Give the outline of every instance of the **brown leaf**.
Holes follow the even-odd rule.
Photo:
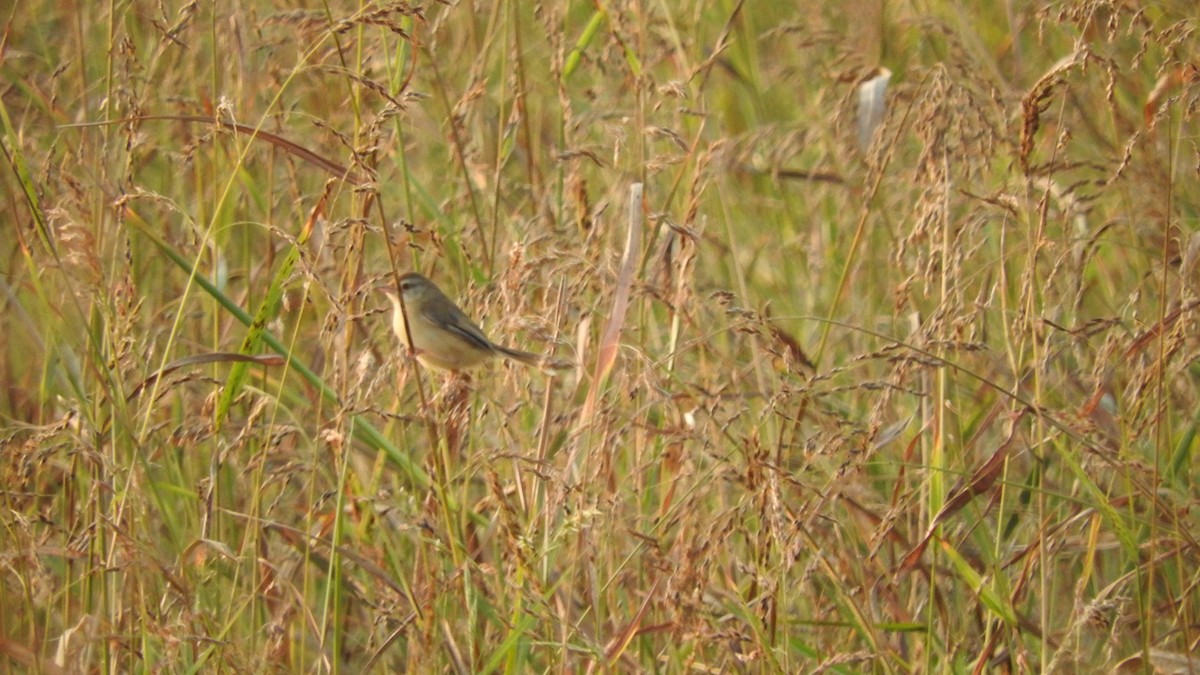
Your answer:
[[[181,368],[198,365],[221,362],[249,362],[267,366],[279,366],[286,363],[286,357],[276,354],[248,355],[237,353],[213,352],[189,356],[173,362],[167,365],[141,382],[126,398],[127,403],[137,397],[146,389],[163,377]]]
[[[1190,311],[1200,305],[1200,301],[1192,301],[1186,305],[1176,309],[1166,316],[1160,321],[1135,339],[1125,353],[1125,358],[1128,359],[1140,352],[1159,335],[1176,322],[1183,313]]]
[[[1143,109],[1144,122],[1147,127],[1152,127],[1154,119],[1167,96],[1179,87],[1196,79],[1200,72],[1195,65],[1188,65],[1174,68],[1161,76],[1148,96]]]
[[[906,571],[915,565],[937,529],[943,522],[963,508],[976,496],[989,490],[1000,475],[1014,443],[1019,422],[1028,413],[1028,409],[1022,409],[1011,419],[1008,437],[983,465],[976,469],[966,481],[961,480],[952,487],[943,506],[932,520],[923,538],[903,560],[899,571]]]

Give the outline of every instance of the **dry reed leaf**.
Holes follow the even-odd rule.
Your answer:
[[[875,76],[862,82],[858,88],[857,127],[857,137],[859,150],[864,153],[868,151],[886,112],[886,92],[892,73],[888,68],[880,67]]]
[[[87,664],[91,663],[94,656],[92,652],[95,645],[100,639],[101,620],[92,614],[85,614],[73,627],[66,630],[59,638],[59,643],[54,659],[54,665],[66,672],[85,672]]]
[[[32,669],[37,668],[37,672],[52,675],[66,674],[73,671],[41,658],[38,652],[25,645],[4,637],[0,637],[0,653],[16,663]]]
[[[1138,653],[1124,659],[1113,668],[1112,673],[1140,673],[1149,671],[1157,674],[1170,675],[1183,675],[1195,673],[1200,665],[1200,657],[1182,652],[1173,652],[1165,650],[1151,648],[1148,654]]]
[[[990,457],[965,480],[958,481],[951,489],[943,506],[932,520],[925,534],[917,545],[904,557],[899,571],[907,571],[915,565],[939,526],[947,519],[962,509],[975,497],[989,490],[998,478],[1008,458],[1015,439],[1019,421],[1027,414],[1028,410],[1021,410],[1014,415],[1011,421],[1008,437]]]
[[[648,592],[640,608],[637,613],[618,634],[614,636],[605,649],[605,660],[609,667],[614,666],[618,658],[638,632],[639,627],[644,619],[653,599],[657,598],[656,594],[659,584],[657,579]]]
[[[643,199],[643,184],[635,183],[630,188],[627,241],[616,285],[612,309],[601,339],[594,375],[594,385],[581,412],[581,422],[586,423],[595,411],[597,393],[611,371],[619,349],[619,341],[629,303],[629,299],[641,249],[641,235],[644,204]]]
[[[1189,312],[1200,305],[1200,300],[1196,300],[1178,308],[1167,315],[1160,321],[1137,337],[1126,350],[1125,358],[1129,359],[1146,348],[1147,345],[1173,325],[1184,313]]]
[[[366,185],[370,178],[357,172],[283,137],[266,131],[256,127],[209,117],[189,115],[141,115],[134,117],[96,122],[62,125],[62,128],[81,128],[147,121],[176,121],[194,124],[214,124],[228,131],[247,136],[252,140],[263,140],[311,164],[324,170],[337,178],[345,180],[357,186]]]
[[[186,357],[169,363],[137,385],[131,393],[126,397],[126,401],[131,401],[139,396],[147,387],[151,386],[163,377],[179,369],[190,366],[222,362],[236,362],[251,363],[267,366],[280,366],[285,364],[287,360],[285,356],[274,354],[248,355],[244,354],[224,352],[211,352]]]
[[[1153,126],[1154,119],[1165,100],[1170,93],[1182,86],[1195,80],[1200,73],[1195,64],[1173,68],[1161,76],[1148,96],[1143,108],[1143,117],[1145,126],[1149,128]]]

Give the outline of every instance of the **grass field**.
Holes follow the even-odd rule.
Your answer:
[[[15,0],[0,16],[0,650],[0,672],[835,672],[1197,672],[1200,660],[1200,491],[1192,477],[1200,412],[1200,278],[1197,14],[1193,0],[1017,2],[771,2],[703,1],[337,3]],[[557,375],[503,362],[457,377],[419,367],[398,344],[380,284],[414,268],[430,276],[499,342],[574,362]]]

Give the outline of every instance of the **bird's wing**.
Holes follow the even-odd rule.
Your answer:
[[[444,317],[438,317],[427,311],[422,311],[423,316],[432,323],[444,329],[455,333],[473,343],[481,349],[491,351],[495,348],[479,327],[460,311],[456,312],[450,321],[446,321]]]

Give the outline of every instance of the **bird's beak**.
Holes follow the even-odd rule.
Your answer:
[[[376,282],[370,287],[372,291],[379,292],[385,292],[398,293],[396,280],[391,275],[387,275],[386,277]]]

